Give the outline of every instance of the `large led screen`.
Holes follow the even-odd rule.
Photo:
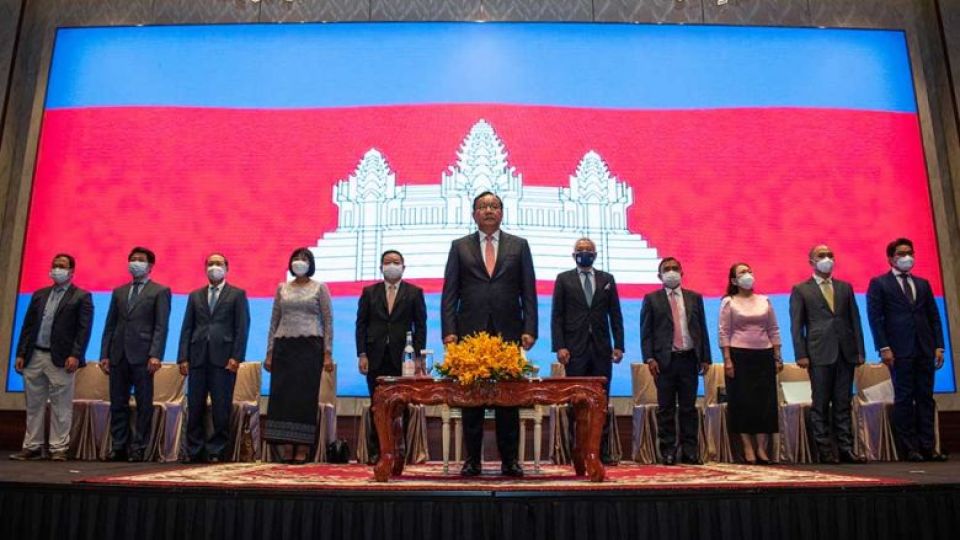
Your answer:
[[[630,395],[630,363],[640,361],[639,314],[642,295],[658,287],[657,262],[667,254],[682,260],[685,286],[704,293],[715,360],[717,315],[730,264],[744,260],[755,268],[758,291],[771,297],[785,337],[789,332],[788,298],[792,285],[811,277],[807,254],[812,245],[827,242],[837,254],[837,277],[853,282],[862,315],[869,360],[877,360],[866,318],[865,295],[870,278],[889,270],[884,246],[895,237],[907,236],[916,243],[916,274],[931,279],[946,329],[941,271],[905,35],[896,31],[586,24],[354,23],[60,29],[57,35],[45,104],[17,301],[15,340],[31,293],[47,284],[51,257],[62,250],[77,256],[76,284],[94,292],[95,326],[87,357],[96,360],[111,289],[127,282],[126,255],[135,244],[157,252],[154,280],[172,287],[174,299],[165,359],[174,362],[186,295],[205,283],[203,263],[207,253],[219,250],[231,260],[228,281],[247,290],[253,315],[247,359],[264,358],[273,295],[287,275],[287,256],[299,245],[313,249],[320,278],[334,293],[334,350],[340,395],[366,395],[365,381],[356,368],[354,324],[360,288],[379,277],[379,254],[393,248],[406,255],[406,278],[427,290],[429,345],[442,356],[438,305],[449,242],[473,230],[471,199],[482,190],[496,191],[505,202],[504,230],[529,239],[538,282],[540,336],[529,357],[549,373],[551,292],[556,274],[573,267],[574,240],[587,235],[599,244],[598,267],[613,273],[619,285],[626,328],[626,358],[614,369],[612,394]],[[950,360],[936,377],[937,392],[956,390]],[[22,390],[11,357],[8,391]],[[784,339],[784,358],[794,359],[790,339]]]

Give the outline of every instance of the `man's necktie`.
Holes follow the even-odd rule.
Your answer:
[[[671,309],[673,321],[673,350],[683,350],[682,320],[679,305],[678,293],[675,291],[671,291],[668,295],[670,299]]]
[[[218,301],[219,289],[216,287],[210,287],[209,309],[212,314],[216,306]]]
[[[584,278],[583,288],[585,296],[586,301],[588,306],[592,305],[592,301],[594,294],[594,290],[590,272],[583,272]]]
[[[834,291],[832,286],[832,282],[824,280],[820,283],[820,287],[823,295],[831,311],[835,311],[834,302]]]
[[[911,304],[915,303],[916,298],[913,289],[910,285],[909,280],[909,274],[904,273],[899,276],[902,282],[903,291],[907,298]]]
[[[387,286],[387,306],[388,314],[391,314],[393,309],[396,297],[396,284],[391,284]]]
[[[496,254],[494,248],[492,235],[486,235],[485,256],[485,262],[487,273],[491,278],[493,275],[496,259]]]
[[[140,293],[143,283],[141,282],[135,281],[132,286],[131,294],[128,300],[128,311],[132,309],[135,304],[138,297]]]

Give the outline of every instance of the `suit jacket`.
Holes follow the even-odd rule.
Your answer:
[[[188,298],[179,341],[178,362],[189,362],[191,368],[203,366],[208,359],[214,366],[225,367],[230,357],[240,362],[244,362],[250,324],[249,304],[244,290],[225,282],[212,313],[209,308],[208,298],[209,284],[191,292]]]
[[[52,363],[58,367],[63,367],[68,357],[72,356],[78,358],[80,367],[85,364],[85,354],[91,334],[94,310],[91,293],[70,284],[64,293],[55,313],[51,330],[50,344]],[[37,290],[32,296],[23,322],[15,356],[25,358],[25,365],[29,362],[35,347],[43,317],[43,313],[48,299],[53,289],[52,286]]]
[[[426,346],[426,309],[423,291],[420,287],[401,280],[397,291],[392,312],[387,313],[386,286],[383,281],[364,288],[359,299],[356,324],[356,340],[357,356],[366,354],[370,371],[377,371],[382,368],[381,363],[386,354],[394,371],[400,373],[407,332],[412,332],[415,355]]]
[[[796,358],[809,358],[812,365],[832,365],[841,357],[848,363],[857,363],[859,357],[864,357],[864,346],[859,311],[852,286],[848,282],[832,279],[834,294],[834,310],[831,310],[821,289],[813,277],[793,287],[790,298],[791,333]]]
[[[646,294],[642,302],[640,318],[641,345],[644,362],[653,358],[664,368],[670,365],[673,346],[674,323],[671,306],[665,288]],[[703,299],[699,293],[685,288],[681,288],[688,329],[698,364],[712,363]]]
[[[899,279],[889,271],[870,280],[867,296],[867,309],[869,322],[874,338],[875,346],[878,351],[889,346],[895,357],[910,358],[933,358],[936,348],[944,348],[944,340],[939,311],[935,302],[930,283],[925,279],[912,275],[916,291],[916,300],[912,305],[901,287]]]
[[[568,349],[573,356],[583,355],[591,343],[595,343],[604,356],[611,357],[613,348],[624,350],[624,337],[622,313],[616,284],[612,274],[594,269],[594,294],[590,305],[587,304],[578,270],[573,269],[561,273],[557,276],[554,287],[552,304],[551,325],[552,350]]]
[[[125,357],[130,364],[136,365],[145,364],[150,357],[163,358],[168,330],[171,296],[170,288],[150,280],[142,288],[137,298],[131,304],[128,300],[132,284],[128,283],[113,290],[102,338],[101,349],[101,358],[110,360],[111,365],[115,365]]]
[[[488,330],[488,321],[492,321],[493,329],[506,341],[519,342],[522,334],[528,334],[536,338],[538,334],[536,280],[531,251],[526,240],[501,231],[496,264],[491,278],[487,273],[480,247],[479,232],[468,235],[452,242],[446,265],[441,305],[442,331],[443,336],[454,334],[461,338],[474,333]]]

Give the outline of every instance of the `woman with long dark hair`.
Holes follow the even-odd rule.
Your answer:
[[[728,418],[730,431],[740,434],[746,463],[768,464],[770,460],[768,452],[770,436],[779,431],[776,376],[782,368],[780,331],[772,305],[766,296],[754,293],[754,276],[752,268],[747,263],[736,263],[729,270],[726,294],[721,303],[719,322],[719,340],[724,359],[725,381],[728,400]]]
[[[283,283],[278,287],[272,312],[267,351],[264,368],[271,373],[270,396],[264,439],[279,446],[280,457],[286,462],[305,463],[316,438],[318,400],[321,376],[321,369],[330,372],[333,368],[332,352],[333,330],[331,299],[327,286],[321,282],[311,279],[315,272],[315,261],[312,253],[306,247],[295,249],[288,261],[288,271],[295,277],[292,281]]]

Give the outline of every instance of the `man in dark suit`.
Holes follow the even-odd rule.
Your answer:
[[[146,438],[150,429],[153,405],[153,375],[160,367],[166,343],[170,311],[171,289],[150,280],[150,274],[155,263],[155,254],[145,247],[134,247],[128,257],[128,269],[133,278],[132,282],[119,287],[113,291],[102,338],[100,367],[110,376],[111,425],[112,449],[108,457],[108,461],[143,461],[145,452]],[[137,404],[135,432],[131,439],[129,431],[129,397],[132,385]]]
[[[415,358],[426,344],[426,310],[423,290],[415,285],[401,280],[405,266],[403,256],[398,251],[388,250],[381,255],[381,270],[385,280],[364,288],[359,300],[356,324],[356,343],[359,371],[366,376],[370,396],[373,397],[377,376],[401,376],[406,333],[411,332]],[[379,443],[375,429],[367,429],[369,462],[376,463],[379,458]]]
[[[553,293],[551,323],[552,348],[568,376],[605,376],[608,396],[612,371],[611,361],[618,364],[622,359],[624,352],[624,335],[622,314],[615,280],[611,274],[593,268],[597,253],[595,243],[588,238],[581,238],[575,243],[573,257],[576,263],[576,268],[560,273],[556,279]],[[604,423],[601,441],[601,459],[604,464],[615,463],[609,452],[609,420]],[[571,429],[575,425],[571,416]]]
[[[483,192],[473,200],[473,216],[479,231],[456,240],[452,243],[446,266],[441,304],[443,343],[448,344],[480,331],[500,336],[508,342],[519,342],[526,351],[535,344],[538,331],[536,281],[531,251],[526,240],[500,231],[503,209],[501,198],[490,192]],[[496,408],[497,443],[502,462],[500,471],[509,476],[523,476],[523,471],[518,459],[519,412],[517,408]],[[463,420],[466,457],[461,473],[465,476],[478,476],[481,472],[481,447],[483,434],[484,408],[463,408]]]
[[[861,463],[866,461],[854,453],[850,410],[854,369],[864,362],[864,346],[859,311],[853,289],[849,283],[832,278],[835,259],[832,251],[827,245],[817,245],[809,253],[809,262],[814,271],[813,277],[793,287],[790,298],[791,330],[797,365],[809,371],[812,393],[811,424],[821,463]],[[831,436],[831,410],[835,436]],[[833,452],[835,445],[839,454]]]
[[[679,409],[680,443],[680,458],[683,463],[700,464],[698,437],[699,421],[695,405],[699,374],[704,373],[711,361],[711,355],[702,295],[681,286],[683,272],[681,264],[676,258],[666,256],[658,265],[658,276],[665,288],[646,294],[641,305],[640,323],[641,343],[643,358],[655,380],[658,394],[658,436],[663,464],[675,465],[678,450],[676,429],[677,413]]]
[[[225,256],[219,253],[212,253],[205,262],[208,285],[191,292],[188,298],[180,336],[178,361],[181,374],[188,377],[188,411],[186,455],[184,461],[192,463],[204,461],[214,463],[222,462],[229,437],[229,424],[232,408],[232,398],[240,363],[244,361],[250,324],[249,307],[245,291],[229,284],[225,280],[229,264]],[[211,401],[214,431],[208,439],[205,435],[204,422],[208,394]]]
[[[943,461],[947,455],[936,453],[934,428],[935,402],[933,397],[934,373],[944,365],[944,340],[940,316],[929,281],[911,274],[914,264],[914,245],[909,239],[899,238],[888,244],[886,252],[892,270],[870,280],[867,297],[868,316],[876,347],[884,364],[890,369],[895,395],[893,422],[899,447],[908,461]]]
[[[94,310],[90,293],[73,285],[72,280],[75,269],[75,259],[67,254],[58,254],[53,258],[50,276],[54,284],[36,291],[32,296],[24,319],[16,350],[15,370],[23,375],[26,401],[26,430],[21,451],[9,457],[15,460],[33,460],[42,459],[45,408],[49,399],[51,409],[49,441],[50,460],[67,461],[73,405],[74,372],[85,364],[84,357],[90,336]]]

